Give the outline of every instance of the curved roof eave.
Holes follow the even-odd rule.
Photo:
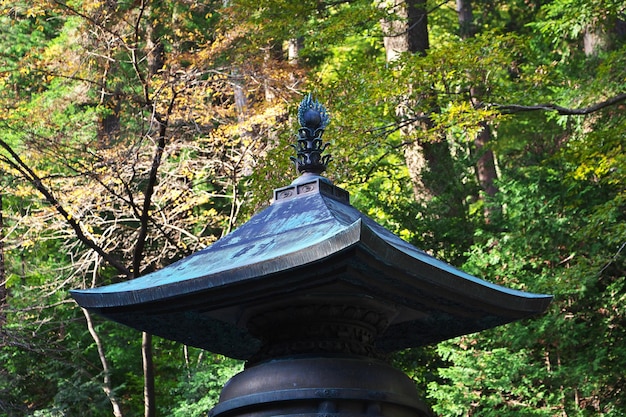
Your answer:
[[[360,219],[348,226],[338,227],[329,223],[327,231],[313,241],[309,241],[307,246],[292,245],[290,251],[285,252],[263,251],[261,259],[252,258],[245,261],[231,263],[229,268],[221,268],[222,263],[227,265],[233,251],[237,251],[239,247],[234,247],[232,251],[224,250],[213,251],[207,250],[198,252],[195,259],[186,258],[159,271],[131,280],[106,286],[83,290],[71,290],[72,295],[83,308],[104,308],[121,307],[171,299],[199,292],[206,292],[212,289],[240,283],[249,280],[253,280],[312,263],[332,255],[358,243],[360,234]],[[270,246],[271,242],[260,239],[255,244],[262,246]],[[176,274],[185,269],[186,275]],[[221,266],[211,265],[214,260]],[[194,270],[197,274],[190,274],[190,269]],[[207,267],[203,273],[203,265]]]
[[[355,244],[359,244],[389,266],[404,271],[423,283],[437,287],[444,287],[458,292],[460,297],[467,297],[489,303],[499,302],[504,306],[530,311],[541,311],[552,297],[548,295],[529,293],[508,288],[477,278],[431,256],[396,236],[351,206],[319,194],[271,206],[256,215],[247,223],[209,247],[156,272],[128,281],[97,288],[72,291],[72,295],[83,308],[104,308],[128,306],[180,297],[195,292],[205,292],[215,288],[254,279],[320,261]],[[258,225],[273,225],[270,231],[259,229]],[[536,300],[530,307],[528,300]]]
[[[315,193],[274,204],[256,215],[235,231],[208,247],[159,271],[129,281],[92,289],[72,291],[72,295],[82,307],[93,310],[115,321],[168,338],[234,357],[244,358],[253,353],[257,342],[238,322],[241,308],[273,298],[318,291],[333,291],[337,282],[343,282],[342,291],[354,291],[354,296],[367,295],[392,304],[402,311],[379,340],[379,348],[388,351],[426,344],[500,325],[544,312],[551,300],[551,296],[514,290],[477,278],[433,257],[396,236],[350,205],[319,193]],[[224,341],[216,340],[217,334],[228,334]]]

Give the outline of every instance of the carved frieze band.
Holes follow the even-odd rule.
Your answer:
[[[256,315],[249,320],[247,324],[250,332],[262,340],[263,345],[258,355],[251,362],[277,357],[304,354],[347,354],[371,357],[380,357],[374,345],[377,335],[385,330],[389,323],[389,318],[382,313],[367,308],[327,304],[314,304],[310,305],[290,306]]]

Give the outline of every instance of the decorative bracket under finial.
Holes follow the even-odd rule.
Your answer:
[[[326,168],[331,159],[331,155],[321,155],[328,145],[328,143],[322,144],[322,136],[325,128],[328,124],[330,119],[324,106],[312,98],[310,93],[300,102],[298,113],[298,119],[301,127],[298,131],[298,136],[297,143],[293,146],[296,150],[298,156],[290,158],[295,164],[299,173],[306,173],[321,174]]]

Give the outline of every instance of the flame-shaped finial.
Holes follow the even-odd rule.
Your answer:
[[[328,145],[328,143],[322,144],[322,136],[325,128],[328,124],[330,119],[324,106],[317,101],[312,99],[311,94],[308,94],[300,104],[298,112],[298,117],[301,127],[298,131],[298,136],[297,143],[293,145],[297,153],[297,157],[290,157],[297,167],[299,174],[308,173],[321,174],[326,168],[331,159],[331,155],[321,155]]]

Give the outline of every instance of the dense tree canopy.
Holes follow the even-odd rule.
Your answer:
[[[403,238],[474,275],[513,288],[556,295],[546,315],[390,357],[411,376],[437,416],[621,416],[626,414],[626,306],[626,5],[620,0],[295,1],[260,0],[192,1],[0,0],[0,335],[0,416],[206,415],[224,382],[242,367],[240,362],[139,333],[81,311],[67,295],[70,288],[99,286],[132,278],[169,264],[217,240],[268,203],[272,189],[287,184],[296,176],[288,158],[295,128],[295,108],[304,93],[311,92],[330,109],[331,123],[324,137],[332,143],[329,178],[351,192],[352,204]]]

